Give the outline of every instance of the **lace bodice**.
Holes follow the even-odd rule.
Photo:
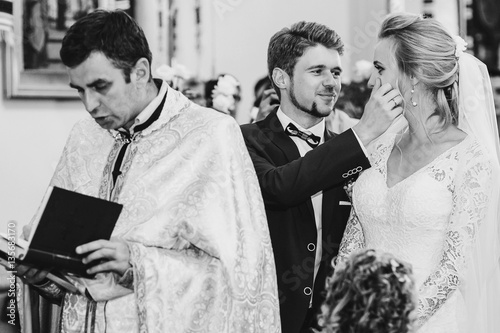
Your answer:
[[[339,253],[339,261],[344,260],[354,250],[365,247],[391,253],[412,265],[419,298],[418,315],[418,325],[422,325],[446,303],[446,312],[452,311],[451,322],[457,325],[462,299],[457,290],[462,282],[467,250],[474,238],[476,229],[481,221],[487,199],[482,193],[486,193],[485,188],[489,186],[488,179],[491,173],[490,163],[475,139],[469,136],[458,144],[442,153],[431,162],[403,180],[390,187],[387,186],[387,161],[394,144],[395,134],[379,142],[370,158],[372,166],[360,176],[353,187],[353,210],[346,229]],[[426,326],[425,332],[442,331]],[[446,332],[454,330],[447,326]]]
[[[457,150],[467,142],[461,142],[458,146],[440,155],[430,164],[420,169],[407,178],[388,188],[386,184],[387,174],[387,161],[392,149],[392,145],[383,145],[374,154],[372,160],[373,168],[366,171],[365,175],[359,178],[353,190],[353,201],[365,235],[365,246],[379,249],[392,253],[397,253],[399,258],[412,264],[417,286],[421,285],[431,269],[438,264],[452,207],[453,178],[455,171]]]

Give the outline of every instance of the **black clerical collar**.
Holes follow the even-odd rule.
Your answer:
[[[161,114],[162,111],[166,100],[166,97],[168,93],[168,88],[164,95],[161,102],[149,118],[143,123],[134,127],[133,131],[136,133],[141,131],[145,129],[150,126],[153,122],[157,120]],[[121,128],[117,130],[119,131],[121,135],[128,139],[132,138],[131,137],[130,132],[125,129]],[[161,91],[161,88],[163,81],[159,79],[153,79],[154,82],[157,87],[159,92]]]

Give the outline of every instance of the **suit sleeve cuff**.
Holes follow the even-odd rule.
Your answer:
[[[354,129],[351,128],[351,129],[354,134],[354,135],[356,138],[363,152],[368,159],[368,154],[367,150],[358,136]]]

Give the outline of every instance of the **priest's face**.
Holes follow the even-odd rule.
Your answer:
[[[116,68],[110,60],[101,52],[93,52],[86,60],[76,67],[68,68],[70,82],[70,86],[77,89],[79,95],[87,110],[94,119],[102,128],[107,129],[129,128],[133,123],[136,117],[142,110],[140,103],[140,95],[136,78],[136,73],[132,70],[129,84],[125,80],[123,70]]]
[[[339,95],[341,87],[341,82],[340,77],[342,70],[340,56],[337,50],[327,48],[322,45],[316,45],[316,46],[308,48],[298,60],[294,68],[293,76],[290,81],[289,92],[288,94],[291,102],[296,109],[309,114],[315,117],[326,117],[331,113]]]

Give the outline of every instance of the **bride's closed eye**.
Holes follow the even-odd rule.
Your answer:
[[[375,68],[380,75],[383,73],[381,72],[385,69],[381,66],[376,64],[377,65],[374,65]]]

